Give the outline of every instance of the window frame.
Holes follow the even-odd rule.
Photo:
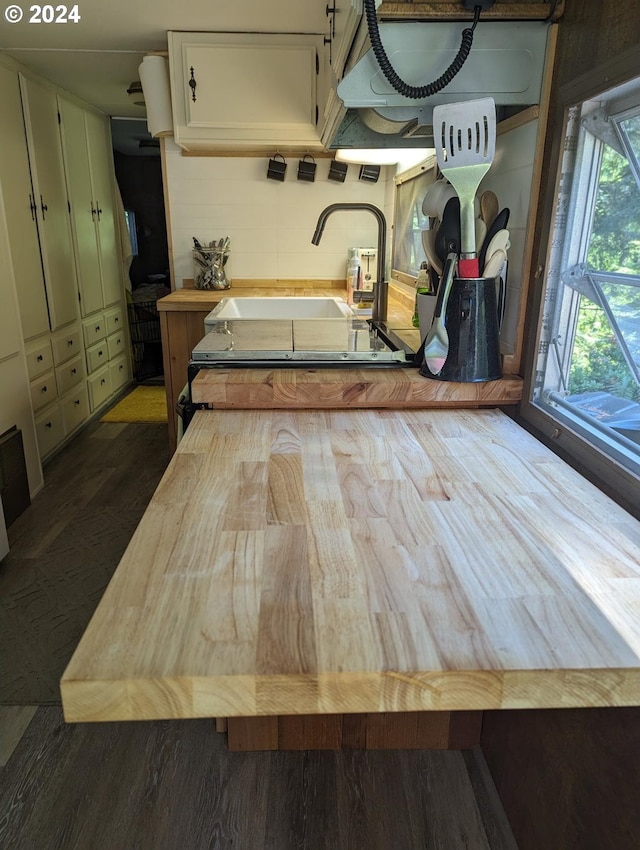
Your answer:
[[[541,341],[548,282],[552,271],[551,266],[555,223],[559,212],[557,206],[560,195],[565,140],[571,112],[583,102],[596,99],[605,93],[638,79],[637,55],[630,51],[624,58],[603,64],[558,90],[555,105],[555,117],[548,143],[549,174],[553,176],[553,186],[549,186],[539,206],[538,215],[539,226],[536,237],[538,262],[527,315],[525,343],[523,398],[516,415],[517,420],[564,459],[618,502],[634,516],[640,519],[640,474],[622,465],[591,442],[589,436],[593,429],[586,428],[578,416],[571,418],[555,416],[534,401],[536,382],[539,377],[536,371]]]

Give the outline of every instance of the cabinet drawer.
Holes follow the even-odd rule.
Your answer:
[[[108,348],[106,340],[102,340],[101,342],[87,349],[86,353],[87,361],[87,368],[89,373],[92,373],[108,362],[109,356]]]
[[[55,371],[58,391],[59,395],[62,395],[71,389],[83,380],[82,358],[80,354],[62,366],[58,366]]]
[[[82,341],[80,329],[77,326],[72,329],[63,333],[58,333],[52,336],[51,343],[53,351],[54,363],[60,365],[72,357],[78,354],[82,351]]]
[[[122,330],[124,325],[122,308],[118,307],[105,311],[104,316],[108,336],[118,331]]]
[[[89,414],[89,403],[87,390],[85,385],[79,387],[60,403],[64,428],[64,433],[68,434],[88,418]]]
[[[64,430],[61,410],[56,404],[45,412],[36,418],[35,422],[38,447],[41,457],[45,456],[55,448],[62,440],[64,436]]]
[[[49,339],[39,343],[26,347],[26,352],[27,367],[30,380],[31,379],[48,371],[53,367],[53,358],[52,351]]]
[[[32,404],[34,411],[38,410],[56,399],[58,394],[57,389],[55,375],[54,371],[50,371],[40,377],[30,382],[30,389]]]
[[[101,312],[82,322],[83,335],[85,344],[88,347],[107,337],[105,317]]]
[[[129,379],[129,372],[126,356],[122,356],[108,363],[111,377],[111,388],[114,393],[126,384]]]
[[[108,337],[107,342],[109,360],[112,360],[124,353],[126,349],[125,347],[126,343],[125,338],[125,333],[122,331]]]
[[[111,386],[111,378],[109,368],[106,367],[88,377],[87,384],[91,411],[93,411],[109,398],[112,393]]]

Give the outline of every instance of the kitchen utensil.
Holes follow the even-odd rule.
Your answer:
[[[479,265],[476,251],[474,213],[475,194],[481,181],[491,166],[495,150],[496,124],[495,103],[492,97],[437,106],[433,110],[433,130],[438,164],[441,172],[453,185],[460,200],[461,253],[458,266],[461,277],[479,277]]]
[[[421,374],[430,377],[437,376],[445,363],[449,350],[449,339],[443,315],[448,299],[453,280],[457,258],[456,253],[452,253],[447,256],[444,267],[441,285],[438,292],[433,322],[424,342],[424,363],[420,370]],[[422,372],[425,367],[427,371]]]
[[[509,231],[505,229],[501,229],[495,234],[488,243],[486,249],[483,259],[482,267],[483,271],[483,276],[488,276],[485,271],[485,268],[493,254],[500,250],[504,251],[506,255],[510,246]]]
[[[507,256],[506,252],[503,248],[499,248],[488,257],[483,273],[483,277],[488,278],[496,278],[503,266]]]
[[[475,235],[476,245],[482,245],[486,236],[487,229],[484,220],[480,217],[475,218]]]
[[[480,198],[480,209],[482,218],[485,223],[487,229],[489,228],[495,219],[499,211],[499,205],[497,197],[493,191],[488,190],[483,192]]]
[[[441,218],[444,207],[450,198],[455,197],[456,193],[452,185],[444,179],[437,180],[428,187],[423,200],[422,209],[424,215],[431,218]]]
[[[500,211],[487,231],[484,241],[481,246],[478,256],[479,265],[482,270],[485,264],[488,246],[495,235],[501,230],[506,229],[509,220],[510,212],[509,208],[505,208]]]
[[[496,292],[497,306],[498,328],[500,330],[504,318],[505,306],[506,283],[505,281],[507,274],[508,263],[503,266],[505,277],[500,276],[496,278]]]
[[[435,230],[422,230],[422,239],[423,249],[431,268],[433,268],[440,277],[442,270],[442,265],[435,251],[434,241],[435,239]]]
[[[451,253],[459,254],[461,237],[460,232],[460,202],[458,198],[454,196],[448,200],[443,212],[440,225],[435,235],[435,241],[434,246],[436,254],[442,263],[444,263],[448,254]]]

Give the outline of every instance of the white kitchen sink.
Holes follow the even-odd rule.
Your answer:
[[[211,322],[222,320],[236,320],[241,319],[258,320],[262,319],[267,320],[287,319],[291,320],[306,319],[353,319],[353,313],[350,307],[343,299],[335,297],[289,297],[224,297],[205,319],[205,326],[208,330]]]

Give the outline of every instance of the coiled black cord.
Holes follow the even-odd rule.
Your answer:
[[[480,5],[474,8],[474,20],[472,26],[463,30],[460,49],[451,64],[440,77],[433,82],[426,85],[417,87],[408,84],[399,77],[392,65],[381,42],[376,14],[375,0],[364,0],[364,5],[371,44],[378,63],[386,79],[399,94],[414,99],[423,99],[437,93],[447,86],[459,72],[467,59],[472,46],[474,30],[479,20],[481,9]]]

